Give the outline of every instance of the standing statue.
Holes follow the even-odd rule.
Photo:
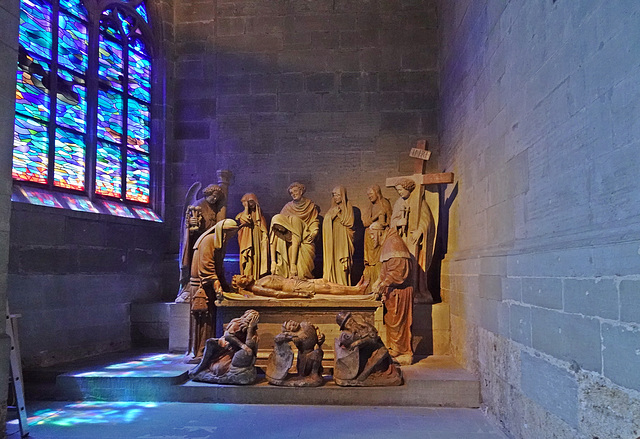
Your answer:
[[[408,178],[404,178],[395,187],[400,197],[394,204],[390,226],[405,243],[411,254],[415,257],[417,264],[414,275],[415,279],[414,283],[417,297],[432,303],[433,299],[428,290],[426,275],[432,260],[434,247],[435,233],[435,224],[431,210],[424,198],[420,196],[420,190],[416,190],[416,185],[414,181]]]
[[[404,242],[393,229],[383,229],[374,222],[370,227],[369,233],[374,244],[381,246],[380,260],[382,264],[379,278],[371,289],[381,297],[385,307],[384,322],[387,334],[387,343],[390,355],[401,365],[411,365],[413,353],[411,328],[413,313],[414,278],[413,273],[414,263],[411,255]]]
[[[233,319],[228,324],[221,338],[209,338],[206,342],[206,347],[202,359],[198,365],[189,372],[189,377],[195,381],[220,384],[235,384],[244,385],[251,384],[255,381],[257,376],[255,364],[258,347],[257,325],[259,320],[259,312],[249,309],[241,317]]]
[[[387,228],[391,219],[392,211],[391,205],[388,199],[383,197],[380,187],[377,185],[373,185],[367,189],[367,196],[371,203],[362,210],[362,223],[368,229],[374,222],[383,229]],[[381,265],[380,258],[380,253],[381,247],[374,244],[367,229],[364,236],[364,267],[363,279],[369,281],[371,285],[378,279]]]
[[[386,348],[374,326],[353,315],[349,312],[342,311],[337,314],[336,321],[341,331],[340,337],[335,339],[334,379],[339,386],[397,386],[403,383],[401,370],[393,362]]]
[[[203,191],[204,198],[200,199],[194,201],[195,195],[201,187],[201,183],[195,183],[189,190],[185,202],[185,216],[182,226],[179,258],[180,266],[180,278],[179,283],[180,287],[176,302],[189,302],[191,298],[188,293],[188,288],[189,278],[191,271],[191,262],[193,258],[193,248],[195,243],[204,232],[210,229],[217,223],[226,217],[226,199],[223,188],[220,185],[212,184],[206,187]]]
[[[323,278],[329,281],[344,285],[350,285],[350,276],[353,263],[354,243],[354,208],[348,200],[346,189],[341,186],[332,189],[332,204],[325,216],[323,224]]]
[[[189,362],[198,362],[202,356],[206,340],[214,335],[215,327],[215,301],[218,295],[222,295],[222,287],[220,281],[221,262],[224,256],[228,239],[235,234],[238,228],[236,221],[229,219],[224,219],[203,233],[195,243],[191,268],[191,275],[189,285],[185,289],[191,298],[190,304],[191,318],[190,316],[189,349],[187,355],[191,357]]]
[[[256,281],[252,276],[242,275],[234,275],[232,281],[233,289],[249,291],[256,295],[261,296],[277,298],[312,298],[315,294],[338,295],[363,295],[368,285],[364,284],[359,286],[347,286],[329,282],[324,279],[306,279],[288,278],[277,275],[268,275]]]
[[[292,198],[281,210],[280,215],[285,217],[291,221],[281,220],[275,221],[276,215],[272,220],[272,224],[286,230],[293,235],[287,252],[283,250],[287,246],[283,239],[282,229],[271,235],[272,262],[276,266],[272,268],[272,273],[288,277],[311,278],[314,266],[315,250],[315,239],[319,231],[318,206],[311,200],[304,198],[305,186],[297,181],[289,186],[288,191]],[[274,263],[276,249],[280,253],[281,259]],[[298,246],[293,240],[300,240]]]
[[[238,232],[240,274],[250,275],[257,279],[268,273],[268,232],[266,220],[262,213],[256,194],[248,193],[242,197],[241,201],[245,209],[235,217],[240,228]]]
[[[324,384],[322,362],[324,354],[322,348],[325,338],[318,328],[310,323],[305,321],[299,323],[291,320],[283,323],[281,333],[274,338],[274,348],[268,359],[266,377],[269,383],[273,385],[293,387],[316,387]],[[290,342],[294,344],[298,351],[296,366],[297,374],[292,376],[288,372],[293,363],[293,353]]]

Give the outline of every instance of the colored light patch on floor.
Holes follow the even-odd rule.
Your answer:
[[[130,218],[135,218],[135,215],[130,211],[128,207],[119,204],[103,201],[103,203],[112,215]]]
[[[171,366],[177,366],[186,370],[188,367],[181,362],[182,356],[173,354],[158,354],[120,363],[113,364],[105,367],[100,370],[89,371],[73,374],[74,377],[134,377],[138,376],[149,377],[171,377],[176,375],[175,367],[170,369],[166,369]]]
[[[51,194],[45,192],[27,188],[21,188],[21,191],[23,194],[31,204],[49,207],[64,208],[64,206]]]
[[[99,211],[90,200],[81,197],[70,195],[63,195],[62,197],[66,202],[70,209],[77,211],[91,212],[96,213],[100,213]]]
[[[162,222],[162,219],[154,212],[150,209],[146,208],[143,208],[133,207],[133,209],[140,218],[146,220],[158,222]]]
[[[142,415],[145,410],[151,409],[159,406],[159,403],[147,402],[95,402],[85,401],[85,402],[69,404],[60,409],[36,411],[33,416],[28,418],[29,426],[50,425],[68,427],[72,427],[81,424],[101,424],[130,423],[135,421]]]

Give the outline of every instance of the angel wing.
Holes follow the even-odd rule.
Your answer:
[[[183,259],[187,244],[184,240],[188,239],[184,231],[186,226],[185,223],[185,214],[189,206],[195,204],[197,199],[197,195],[202,187],[201,182],[194,182],[188,190],[185,197],[183,207],[181,214],[182,214],[180,230],[180,241],[179,258],[180,280],[181,290],[187,280],[190,273],[184,273]]]

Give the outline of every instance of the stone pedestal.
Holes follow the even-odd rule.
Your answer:
[[[169,310],[170,327],[169,332],[169,352],[174,353],[186,353],[188,349],[189,339],[189,335],[190,303],[169,303]]]

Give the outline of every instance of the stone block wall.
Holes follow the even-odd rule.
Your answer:
[[[130,312],[131,302],[158,302],[162,288],[161,283],[168,231],[165,224],[124,218],[14,203],[11,220],[9,271],[9,300],[13,311],[22,315],[19,322],[22,354],[25,367],[40,367],[110,351],[125,349],[131,347]]]
[[[433,0],[390,1],[374,0],[185,0],[176,3],[175,146],[170,156],[171,164],[168,215],[176,224],[182,215],[184,196],[192,182],[215,183],[215,170],[230,169],[235,177],[230,188],[228,214],[233,217],[242,210],[240,199],[245,192],[256,192],[265,214],[271,218],[289,200],[287,185],[296,180],[306,183],[308,195],[326,212],[330,205],[330,192],[336,185],[344,185],[355,206],[366,206],[366,188],[372,184],[384,185],[386,177],[413,173],[413,160],[407,154],[419,138],[428,138],[431,149],[438,150],[436,129],[438,89],[436,12]],[[393,201],[397,196],[394,190],[384,188],[383,193]],[[172,247],[177,252],[178,234],[174,233]]]
[[[640,63],[640,4],[632,2],[541,0],[530,1],[457,0],[439,2],[441,30],[440,120],[441,165],[458,176],[457,188],[446,193],[451,199],[449,252],[443,268],[445,292],[451,305],[452,345],[456,358],[481,374],[483,400],[489,412],[514,438],[635,438],[640,436],[640,354],[640,193],[637,182],[637,167],[640,160],[640,88],[637,80]]]

